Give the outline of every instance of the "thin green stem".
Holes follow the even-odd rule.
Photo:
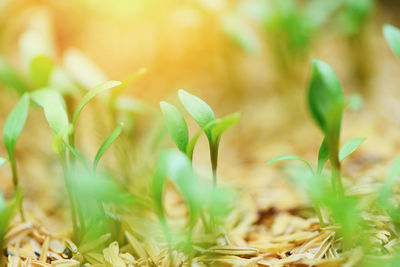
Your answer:
[[[10,162],[12,173],[12,175],[14,187],[15,190],[18,191],[20,190],[19,179],[18,173],[15,160],[13,157],[11,160],[10,158]],[[21,199],[19,206],[19,211],[23,222],[25,222],[25,215],[23,209],[23,202]]]
[[[212,171],[213,179],[213,188],[215,189],[217,185],[217,175],[218,159],[219,143],[218,141],[214,143],[210,143],[210,154]]]
[[[64,182],[67,190],[67,194],[69,201],[71,209],[71,213],[73,230],[74,240],[78,240],[77,239],[79,235],[79,229],[77,221],[77,217],[74,199],[73,200],[72,187],[71,189],[72,184],[70,182],[68,175],[68,169],[66,160],[65,149],[64,151],[60,157],[61,164],[63,172]]]

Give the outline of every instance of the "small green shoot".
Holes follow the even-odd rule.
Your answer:
[[[152,188],[152,192],[155,203],[157,213],[163,228],[164,233],[170,245],[173,243],[172,236],[168,227],[166,216],[164,212],[163,201],[164,190],[168,177],[173,181],[176,187],[180,190],[186,201],[190,211],[190,229],[193,228],[195,220],[199,213],[200,209],[201,201],[198,197],[197,184],[197,180],[193,172],[191,163],[187,156],[181,152],[173,150],[165,150],[160,154],[153,180]],[[189,230],[188,236],[189,242],[191,238],[191,230]]]
[[[399,59],[400,57],[400,29],[397,28],[391,25],[384,25],[383,29],[383,33],[386,39],[394,53],[396,54]]]
[[[3,134],[4,141],[7,151],[9,159],[11,166],[13,178],[13,182],[16,190],[18,190],[19,186],[19,180],[18,175],[15,158],[15,148],[17,140],[25,125],[29,110],[30,100],[29,94],[24,94],[19,101],[8,117],[4,127]]]
[[[325,136],[326,145],[329,151],[329,157],[332,168],[332,186],[336,192],[342,192],[343,190],[340,174],[339,148],[341,123],[344,106],[344,100],[341,85],[336,75],[331,67],[323,61],[317,60],[313,60],[313,73],[309,87],[308,98],[309,107],[312,115]]]
[[[238,122],[240,118],[240,114],[236,113],[229,115],[221,119],[215,119],[214,113],[209,105],[199,98],[181,89],[178,91],[178,95],[181,102],[185,108],[188,112],[194,119],[206,134],[209,144],[212,169],[213,177],[213,184],[216,188],[217,178],[218,154],[220,139],[223,133],[229,128]],[[190,146],[186,150],[190,157],[193,152],[194,144],[189,142]],[[197,138],[193,139],[197,141]]]
[[[103,155],[106,151],[111,145],[118,137],[121,133],[122,131],[123,125],[121,122],[106,139],[101,146],[97,152],[95,157],[93,165],[93,169],[96,170],[98,163]]]

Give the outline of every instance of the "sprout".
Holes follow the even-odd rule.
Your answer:
[[[332,184],[334,191],[339,192],[343,191],[341,182],[340,173],[339,149],[340,131],[342,116],[344,105],[344,100],[341,85],[336,75],[331,67],[327,64],[319,60],[313,60],[313,73],[309,87],[308,100],[309,107],[314,118],[318,125],[325,135],[325,140],[329,153],[329,157],[332,168]]]
[[[189,226],[187,232],[187,245],[192,246],[192,231],[200,215],[205,215],[201,212],[208,212],[210,217],[210,221],[215,231],[216,218],[220,218],[226,215],[230,209],[229,203],[232,203],[232,192],[224,188],[215,188],[208,184],[197,179],[193,172],[192,166],[190,161],[186,155],[180,151],[170,150],[163,150],[159,157],[153,179],[152,187],[152,191],[156,212],[158,216],[170,248],[175,241],[168,226],[166,215],[164,211],[164,202],[163,197],[167,179],[170,178],[173,183],[182,195],[189,209]],[[208,224],[204,216],[200,216],[203,222],[203,226],[207,228]]]
[[[281,155],[270,160],[267,165],[283,160],[299,160],[306,164],[310,172],[312,177],[321,177],[324,165],[329,159],[332,169],[332,189],[339,197],[343,192],[340,175],[340,163],[357,149],[365,140],[365,138],[355,138],[345,143],[339,151],[340,131],[341,122],[344,104],[342,90],[339,82],[335,74],[329,65],[321,61],[315,60],[313,63],[313,74],[309,89],[308,99],[311,112],[318,125],[325,135],[318,153],[317,169],[314,172],[310,163],[301,157],[294,155]],[[321,224],[324,224],[319,208],[319,202],[314,202],[316,206],[316,211]],[[315,178],[308,181],[316,182]]]
[[[386,39],[394,53],[396,54],[399,59],[400,57],[400,30],[397,28],[391,25],[384,25],[383,29],[383,33]]]
[[[172,244],[173,240],[170,231],[168,227],[163,205],[163,194],[167,179],[167,177],[170,177],[185,199],[190,211],[190,222],[189,220],[190,229],[188,235],[188,239],[191,240],[191,230],[194,226],[195,220],[199,213],[202,201],[198,196],[197,180],[193,172],[190,161],[185,154],[174,150],[165,150],[160,154],[153,180],[152,188],[152,192],[155,203],[157,213],[163,228],[163,230],[170,245]]]
[[[213,111],[209,105],[199,98],[183,90],[179,90],[178,94],[181,102],[185,108],[198,124],[206,135],[209,143],[211,163],[212,167],[214,188],[216,186],[217,178],[218,154],[220,140],[223,133],[229,128],[238,122],[240,118],[240,113],[235,113],[227,116],[221,119],[216,119]],[[194,147],[202,131],[200,131],[189,141],[187,125],[183,116],[178,109],[174,106],[165,102],[161,102],[160,104],[170,135],[180,150],[192,159]]]

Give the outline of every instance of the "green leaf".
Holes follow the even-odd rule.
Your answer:
[[[383,26],[383,33],[386,39],[394,53],[396,54],[399,59],[400,57],[400,29],[397,28],[391,25],[387,25],[389,24]]]
[[[7,163],[7,159],[3,157],[0,157],[0,168],[6,161]]]
[[[8,117],[5,124],[3,132],[4,141],[8,154],[10,161],[14,162],[14,151],[17,140],[20,134],[24,127],[27,117],[29,109],[30,99],[29,94],[25,93],[15,107],[11,112]]]
[[[367,138],[354,138],[350,140],[343,145],[339,153],[339,161],[341,162],[347,157],[355,151],[366,139]]]
[[[185,153],[187,149],[188,143],[189,141],[188,128],[184,118],[181,112],[174,106],[166,102],[161,102],[160,105],[168,130],[172,138],[179,149],[180,150]]]
[[[313,116],[317,123],[326,135],[332,138],[330,135],[339,135],[341,121],[344,104],[344,100],[341,85],[336,75],[331,67],[323,61],[317,60],[313,60],[313,73],[309,88],[308,99],[309,103],[309,107]]]
[[[80,113],[86,104],[96,96],[101,93],[105,91],[115,87],[121,84],[121,82],[117,81],[109,81],[102,83],[92,89],[86,94],[84,96],[79,104],[76,109],[73,116],[73,126],[75,127],[78,117]]]
[[[34,85],[37,88],[44,87],[48,85],[49,79],[51,74],[54,67],[54,63],[48,56],[44,55],[41,55],[34,57],[30,64],[30,75]]]
[[[295,155],[289,154],[284,154],[286,155],[281,155],[274,158],[267,162],[267,166],[273,163],[284,160],[298,160],[306,164],[306,165],[313,173],[312,165],[311,167],[310,163],[301,157]]]
[[[120,123],[106,139],[101,146],[97,152],[95,157],[93,165],[94,171],[97,167],[98,163],[102,156],[111,145],[116,139],[121,134],[123,126],[123,123]]]
[[[197,187],[197,180],[193,172],[191,163],[187,156],[180,151],[172,150],[165,150],[162,151],[158,160],[156,170],[153,178],[152,191],[157,213],[162,224],[166,235],[169,242],[171,242],[171,238],[166,221],[163,205],[163,194],[167,179],[169,177],[183,196],[189,208],[191,225],[197,216],[202,202],[198,196]]]
[[[40,106],[44,109],[44,114],[55,137],[61,137],[64,139],[68,135],[69,127],[68,117],[66,107],[64,100],[59,92],[49,88],[45,88],[40,90],[36,91],[31,94],[32,99]]]
[[[317,175],[321,175],[323,168],[325,164],[328,160],[330,156],[330,153],[328,147],[326,143],[326,139],[324,138],[319,150],[318,157]]]
[[[207,136],[210,140],[212,139],[211,132],[210,128],[206,129],[206,126],[215,119],[214,113],[208,104],[199,98],[181,89],[178,91],[178,95],[181,102],[185,108],[188,112],[200,126],[205,132]]]
[[[88,166],[85,160],[84,159],[77,150],[67,143],[68,142],[63,141],[63,143],[77,159],[87,168],[88,168]]]
[[[212,134],[214,140],[219,140],[221,136],[226,130],[234,125],[239,121],[241,116],[240,113],[236,113],[229,115],[221,119],[218,119],[215,124],[212,128],[211,130]]]
[[[27,86],[17,73],[7,64],[3,57],[0,57],[0,81],[5,85],[11,89],[21,94],[29,90],[28,89]]]

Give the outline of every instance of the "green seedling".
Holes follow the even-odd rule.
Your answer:
[[[207,223],[203,213],[207,211],[211,219],[222,218],[229,212],[232,201],[232,195],[229,190],[222,188],[215,189],[208,184],[201,181],[194,175],[191,162],[185,154],[179,151],[171,150],[165,150],[161,152],[158,160],[156,170],[153,178],[152,189],[152,193],[156,210],[158,216],[163,230],[170,247],[176,242],[168,225],[166,215],[164,211],[163,197],[168,177],[173,183],[182,195],[189,209],[189,218],[186,243],[190,249],[192,243],[192,231],[198,219],[202,219],[204,227],[207,228]],[[211,222],[215,224],[216,220]]]
[[[200,212],[202,200],[199,198],[199,194],[197,186],[197,180],[193,172],[191,163],[185,154],[174,150],[165,150],[160,154],[153,180],[152,188],[152,192],[155,203],[156,211],[161,223],[165,235],[170,245],[173,243],[172,236],[168,227],[166,216],[164,212],[163,201],[164,190],[168,177],[172,180],[183,196],[189,208],[190,214],[188,240],[191,241],[191,229],[193,229],[195,221]]]
[[[332,169],[332,186],[335,192],[343,192],[341,180],[340,171],[339,148],[341,123],[344,106],[344,100],[341,85],[336,75],[331,67],[323,61],[317,60],[313,60],[313,73],[309,87],[308,98],[308,103],[313,117],[324,134],[327,148],[329,152],[329,158]]]
[[[309,105],[312,115],[325,136],[319,150],[318,157],[317,168],[314,172],[310,163],[301,157],[294,155],[283,155],[270,160],[266,165],[282,160],[299,160],[305,163],[313,176],[317,177],[321,176],[325,163],[329,160],[331,164],[332,172],[331,178],[333,191],[341,194],[343,190],[340,173],[340,165],[342,161],[356,150],[365,140],[365,138],[355,138],[345,143],[339,151],[340,131],[341,122],[344,105],[343,94],[339,81],[330,66],[321,61],[315,60],[313,63],[313,75],[310,83],[308,97]],[[321,223],[324,223],[317,204],[316,210]]]
[[[206,134],[209,144],[214,187],[216,186],[217,178],[218,154],[219,146],[221,137],[224,132],[239,121],[240,117],[240,113],[235,113],[227,116],[221,119],[216,119],[213,111],[209,105],[199,98],[183,90],[179,90],[178,94],[181,102],[187,111],[194,119],[201,128],[201,129],[189,142],[188,128],[184,118],[180,111],[174,106],[165,102],[161,102],[160,104],[170,135],[180,150],[192,160],[195,145],[202,130]]]
[[[400,58],[400,29],[397,28],[391,25],[385,25],[383,28],[383,33],[385,37],[391,48],[398,58]]]

